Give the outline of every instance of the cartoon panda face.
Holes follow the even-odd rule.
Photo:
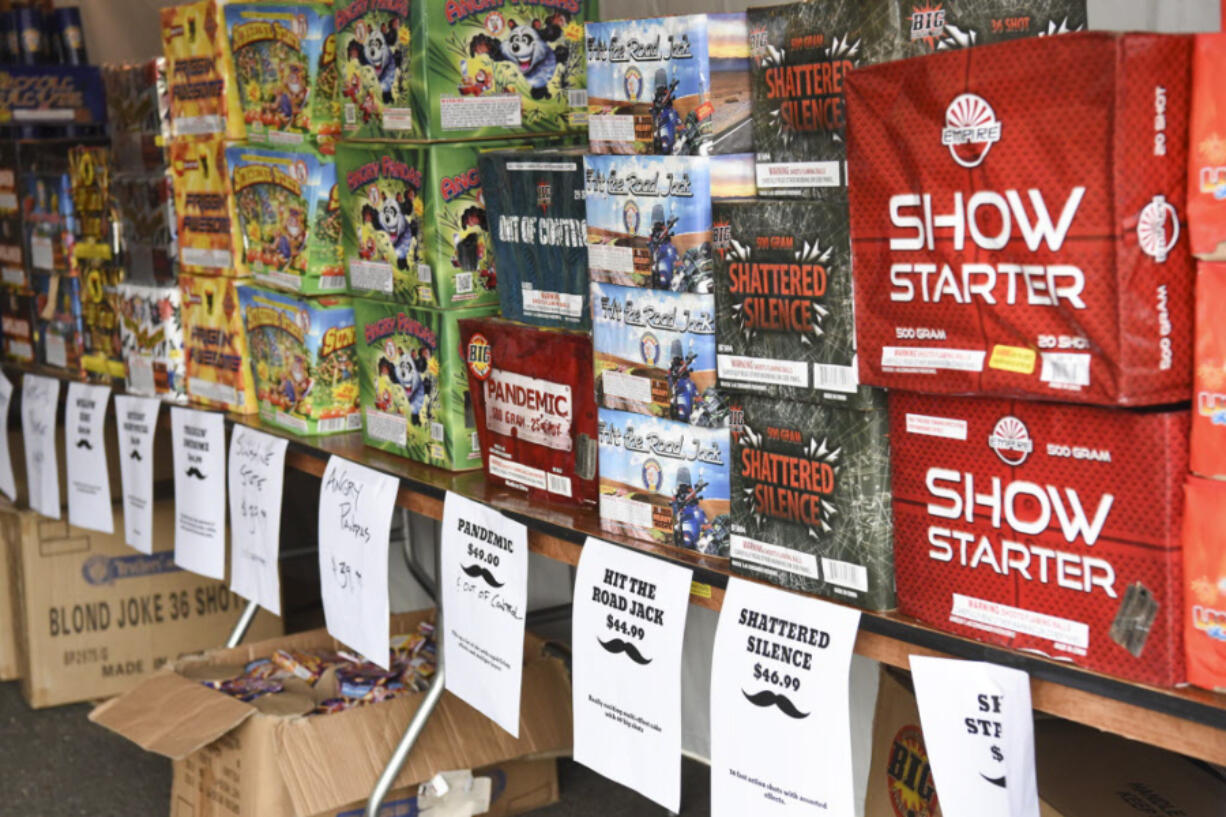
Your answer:
[[[388,48],[384,36],[380,30],[376,29],[369,34],[364,45],[366,60],[377,70],[382,68],[388,58]]]
[[[415,387],[418,378],[418,374],[415,366],[410,356],[405,354],[396,364],[397,372],[397,379],[401,386],[410,390]]]
[[[543,58],[546,47],[536,30],[528,26],[517,26],[512,31],[505,43],[505,49],[513,59],[518,62],[520,70],[524,72],[528,71]]]
[[[386,232],[398,237],[406,228],[405,218],[398,202],[394,199],[388,198],[382,204],[379,211],[380,226]]]

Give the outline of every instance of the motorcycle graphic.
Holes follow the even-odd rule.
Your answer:
[[[707,524],[706,514],[699,503],[702,497],[702,492],[708,485],[702,478],[702,473],[700,468],[698,482],[692,484],[689,468],[682,466],[677,471],[674,496],[670,503],[673,521],[673,545],[690,550],[696,550]]]
[[[669,418],[689,423],[700,397],[699,389],[692,379],[692,367],[698,355],[694,352],[685,353],[680,339],[674,339],[670,346],[670,361],[668,375],[669,399]]]
[[[651,260],[654,289],[672,290],[674,271],[680,255],[672,241],[674,234],[673,229],[678,220],[676,216],[666,218],[663,204],[653,205],[651,232],[648,239],[648,249]]]
[[[675,79],[670,82],[664,69],[660,69],[655,73],[654,93],[650,109],[653,130],[652,145],[652,153],[658,155],[672,155],[676,153],[677,140],[682,127],[682,119],[675,106],[675,90],[680,81]]]

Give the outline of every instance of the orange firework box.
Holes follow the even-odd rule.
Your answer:
[[[1196,309],[1196,329],[1194,351],[1194,406],[1191,433],[1190,471],[1201,476],[1226,479],[1226,329],[1221,322],[1222,315],[1226,314],[1226,263],[1211,263],[1201,262],[1198,266],[1195,295]]]
[[[1226,71],[1226,34],[1197,34],[1193,53],[1192,90],[1189,142],[1188,219],[1191,248],[1194,255],[1207,260],[1226,260],[1226,98],[1221,93],[1221,78]]]
[[[216,0],[200,0],[194,3],[162,9],[161,14],[162,38],[170,100],[171,132],[175,138],[193,135],[218,134],[234,140],[246,139],[245,122],[239,100],[238,86],[233,73],[233,61],[221,9],[225,4]]]
[[[182,314],[188,395],[193,401],[243,414],[252,414],[258,411],[255,386],[249,362],[250,354],[242,319],[236,280],[227,278],[181,275]]]
[[[171,171],[181,271],[187,274],[237,276],[242,274],[236,261],[242,238],[225,156],[226,142],[220,137],[200,137],[172,140],[170,148]]]
[[[1188,682],[1204,688],[1226,691],[1226,483],[1191,476],[1187,480],[1183,535],[1185,614],[1185,648]]]

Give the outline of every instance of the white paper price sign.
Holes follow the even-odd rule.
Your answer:
[[[236,423],[231,436],[228,464],[228,474],[231,529],[231,589],[237,594],[255,602],[276,615],[282,614],[279,580],[279,549],[285,454],[288,441]]]
[[[912,655],[910,661],[923,733],[942,812],[947,817],[982,817],[987,814],[1002,817],[1038,817],[1039,811],[1035,767],[1033,722],[1029,678],[1025,672],[988,663]]]
[[[175,473],[175,564],[187,570],[213,579],[224,579],[225,568],[226,456],[224,414],[174,407],[171,411],[173,457]]]
[[[584,546],[577,569],[573,610],[573,679],[574,759],[605,776],[631,788],[674,812],[679,811],[681,759],[681,657],[692,574],[691,570],[589,537]]]
[[[711,671],[711,800],[713,817],[749,815],[820,815],[851,817],[855,814],[850,721],[850,664],[860,618],[859,611],[750,582],[730,578],[716,632]]]
[[[328,632],[360,652],[367,659],[386,669],[389,663],[390,635],[388,583],[388,552],[391,520],[399,485],[396,478],[332,455],[322,479],[319,506],[319,557],[322,599]]]
[[[57,520],[61,517],[58,469],[55,440],[56,415],[60,388],[60,380],[25,373],[23,380],[21,411],[30,508],[46,516]]]
[[[110,533],[114,531],[110,483],[104,435],[105,418],[111,392],[108,386],[73,382],[68,387],[65,426],[65,433],[69,520],[71,524],[82,528]]]
[[[11,408],[13,388],[12,382],[0,371],[0,425],[0,471],[0,491],[11,500],[16,501],[16,488],[8,437],[8,418]]]
[[[153,442],[161,403],[159,399],[117,395],[115,399],[118,446],[123,494],[125,543],[145,554],[153,554]]]
[[[495,721],[510,734],[518,738],[528,571],[527,528],[486,506],[449,492],[445,501],[442,535],[441,564],[442,599],[447,651],[447,689]]]

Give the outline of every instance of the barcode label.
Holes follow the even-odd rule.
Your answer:
[[[454,281],[455,283],[455,289],[457,294],[467,294],[473,291],[473,273],[460,273],[455,275]]]
[[[404,446],[406,442],[407,425],[404,416],[388,414],[371,409],[366,409],[365,418],[365,431],[368,438],[378,441],[391,443],[398,446]]]
[[[353,413],[340,417],[328,418],[320,419],[317,424],[318,431],[321,433],[332,433],[350,430],[353,426],[352,418],[358,417],[357,413]]]
[[[857,369],[853,366],[848,366],[825,364],[814,364],[814,381],[817,389],[848,393],[855,393],[859,386]]]
[[[552,493],[568,497],[572,497],[572,488],[571,481],[568,477],[547,473],[547,490]]]
[[[417,265],[417,273],[419,282],[427,284],[432,283],[433,279],[432,272],[432,268],[427,264],[422,263]]]
[[[838,560],[822,557],[821,562],[822,570],[828,583],[848,588],[864,594],[868,590],[868,578],[867,569],[863,566]]]
[[[480,445],[478,433],[474,431],[475,432],[470,432],[470,447],[473,451],[478,452],[480,451]]]
[[[344,104],[344,120],[346,125],[357,125],[357,109],[355,104],[351,102]]]
[[[300,434],[306,434],[309,429],[307,421],[305,419],[291,415],[283,411],[277,410],[275,417],[275,423],[283,427],[288,428]]]
[[[571,89],[567,91],[568,106],[572,108],[582,108],[586,109],[588,104],[587,93],[586,89]]]
[[[437,442],[442,442],[444,439],[444,427],[442,423],[434,422],[431,425],[431,439]]]
[[[1040,379],[1054,387],[1078,389],[1090,385],[1090,355],[1083,353],[1055,353],[1043,352]]]
[[[346,288],[346,279],[344,275],[325,275],[320,277],[319,282],[319,288],[322,290],[342,290]]]

